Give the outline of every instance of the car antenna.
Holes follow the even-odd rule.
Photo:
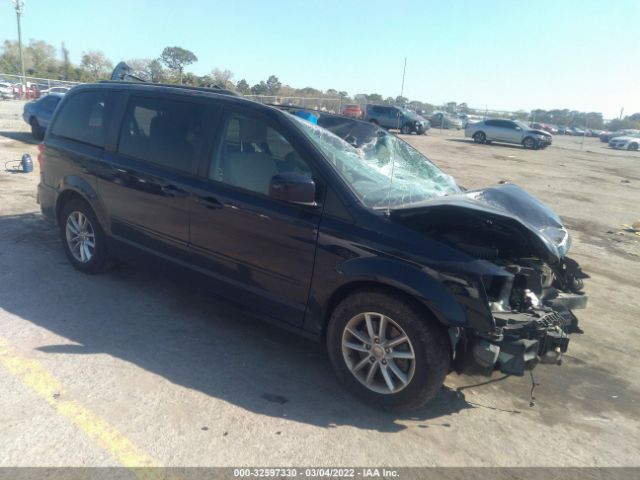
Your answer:
[[[395,162],[395,156],[392,151],[391,154],[391,171],[389,184],[388,191],[388,202],[386,214],[388,216],[390,216],[391,206],[391,193],[393,185],[393,181]]]

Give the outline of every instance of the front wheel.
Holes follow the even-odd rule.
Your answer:
[[[476,132],[473,136],[473,140],[477,143],[482,144],[486,143],[486,136],[484,132]]]
[[[639,148],[639,144],[634,142],[629,145],[628,149],[632,151],[637,151]]]
[[[526,137],[523,141],[522,143],[524,148],[527,149],[535,149],[536,147],[536,143],[534,139],[530,137]]]
[[[348,297],[337,306],[330,319],[327,335],[327,346],[332,365],[339,379],[349,391],[371,405],[389,411],[407,411],[421,407],[438,392],[449,369],[451,356],[448,337],[435,320],[401,296],[378,290],[363,290]]]

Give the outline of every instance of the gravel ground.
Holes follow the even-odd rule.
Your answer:
[[[404,137],[467,187],[478,187],[506,180],[523,186],[559,213],[573,235],[572,255],[588,274],[589,309],[578,313],[585,334],[573,336],[564,365],[537,367],[536,407],[529,407],[530,378],[449,376],[439,395],[420,411],[401,416],[378,413],[350,397],[337,383],[321,346],[254,320],[206,294],[123,264],[109,274],[88,277],[73,270],[65,259],[55,230],[41,219],[36,201],[37,167],[32,175],[0,171],[0,432],[0,466],[94,466],[152,464],[168,466],[307,465],[382,466],[637,466],[640,441],[640,339],[638,330],[640,237],[621,232],[622,226],[640,219],[640,153],[611,151],[596,139],[587,138],[581,151],[580,139],[559,136],[546,151],[526,151],[519,147],[474,145],[457,132],[435,130],[427,136]],[[35,160],[37,152],[24,123],[15,120],[5,103],[0,103],[0,166],[28,151]]]

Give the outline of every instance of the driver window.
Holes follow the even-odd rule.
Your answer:
[[[302,173],[311,176],[311,171],[307,164],[281,133],[260,119],[237,114],[232,114],[227,117],[225,122],[222,140],[212,159],[209,174],[210,179],[218,181],[258,193],[267,195],[271,178],[276,174],[288,172]]]

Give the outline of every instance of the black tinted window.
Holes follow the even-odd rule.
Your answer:
[[[96,146],[103,147],[105,139],[105,115],[107,106],[107,92],[83,92],[74,95],[66,101],[62,109],[59,113],[52,129],[54,135]]]
[[[483,123],[488,126],[500,126],[499,123],[499,121],[493,120],[487,120]]]
[[[142,97],[134,97],[131,101],[124,118],[121,130],[118,151],[123,154],[159,165],[195,174],[197,170],[197,156],[203,147],[205,140],[205,115],[206,107],[201,104],[192,103],[169,99],[161,99]]]

